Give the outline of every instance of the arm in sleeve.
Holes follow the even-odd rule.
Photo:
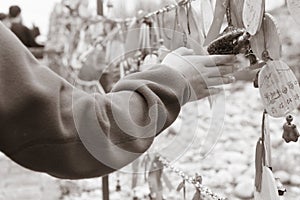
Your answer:
[[[152,143],[155,136],[171,124],[176,118],[182,105],[189,101],[190,87],[186,79],[177,72],[166,66],[155,66],[150,71],[133,74],[119,81],[109,94],[88,94],[74,87],[46,67],[41,65],[17,39],[13,34],[0,23],[0,150],[17,163],[29,169],[41,172],[45,172],[55,177],[73,179],[97,177],[110,173],[121,168],[134,160],[148,149]]]

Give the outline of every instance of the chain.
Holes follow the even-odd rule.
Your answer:
[[[160,155],[157,155],[157,157],[159,161],[164,167],[168,168],[179,176],[185,181],[195,186],[203,195],[208,196],[215,200],[228,200],[228,198],[220,197],[219,196],[219,195],[215,193],[210,189],[208,187],[204,186],[201,184],[201,180],[196,180],[198,179],[190,176],[189,176],[181,170],[177,168],[170,164],[170,162],[165,158]]]

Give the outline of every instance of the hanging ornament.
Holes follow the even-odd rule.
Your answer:
[[[283,126],[283,130],[284,130],[282,138],[288,143],[292,141],[295,142],[297,142],[299,137],[300,136],[298,131],[296,125],[291,123],[293,121],[293,117],[290,115],[289,114],[286,118],[286,122]]]
[[[204,54],[205,52],[203,48],[202,48],[204,40],[204,36],[202,30],[201,26],[200,28],[200,23],[196,17],[195,10],[190,6],[192,5],[188,4],[184,7],[180,7],[179,10],[179,23],[181,26],[183,30],[184,41],[186,44],[184,45],[189,48],[193,49],[196,54]]]
[[[260,29],[263,17],[264,9],[265,5],[264,4],[264,0],[246,0],[244,1],[243,16],[243,20],[244,26],[248,32],[252,35],[255,35],[258,31]]]
[[[126,32],[125,47],[125,52],[127,53],[132,52],[138,50],[140,46],[139,45],[139,40],[136,39],[139,38],[140,34],[140,26],[137,22],[137,20],[133,20],[129,25]]]
[[[183,180],[178,186],[176,190],[177,192],[181,192],[179,191],[183,190],[183,199],[185,200],[186,198],[186,188],[185,181],[183,178]]]
[[[243,29],[233,29],[235,30],[231,30],[224,34],[220,37],[215,40],[209,45],[207,49],[208,53],[212,55],[215,54],[237,54],[246,52],[246,51],[249,47],[249,43],[250,35]]]
[[[223,22],[226,11],[227,5],[228,7],[228,1],[230,0],[217,0],[216,3],[215,8],[213,21],[211,26],[209,30],[206,38],[204,43],[204,47],[208,45],[219,36],[220,32]]]
[[[265,12],[263,22],[261,27],[257,34],[251,37],[250,44],[251,42],[251,48],[257,57],[264,60],[268,59],[279,60],[281,56],[281,52],[282,48],[281,45],[279,29],[276,22],[274,18],[271,14]],[[265,58],[266,54],[264,53],[268,52],[268,57],[270,58]]]
[[[234,54],[245,53],[249,51],[250,47],[250,35],[245,29],[234,26],[232,20],[232,4],[231,0],[228,0],[226,8],[226,12],[227,20],[228,25],[223,32],[220,37],[211,42],[207,49],[208,53],[211,54]]]
[[[120,192],[121,191],[121,187],[120,182],[119,173],[117,173],[117,181],[116,188],[116,192]]]
[[[149,170],[148,177],[148,181],[150,192],[150,198],[154,200],[163,200],[163,189],[161,177],[162,177],[163,170],[163,166],[157,157],[152,161],[152,162],[151,166]]]
[[[262,101],[268,113],[273,117],[283,117],[297,108],[300,103],[300,90],[299,83],[296,77],[293,72],[288,65],[281,61],[268,61],[266,65],[262,69],[259,74],[258,81],[259,88]]]
[[[272,170],[271,161],[271,150],[270,137],[268,125],[268,115],[266,111],[264,111],[262,121],[262,126],[261,130],[262,130],[261,136],[258,141],[256,146],[255,163],[255,186],[254,199],[257,200],[280,200],[279,195],[279,191],[277,185],[278,184],[274,177],[271,168]]]
[[[229,0],[231,1],[230,6],[232,22],[233,27],[244,28],[243,19],[243,14],[244,0]]]
[[[193,200],[202,200],[201,193],[200,191],[196,189],[196,191],[192,199]]]
[[[132,183],[131,187],[133,190],[136,186],[137,188],[138,178],[138,174],[137,174],[139,170],[139,166],[140,162],[139,159],[137,159],[133,162],[132,163],[131,165],[132,169],[132,173],[133,171],[132,176]]]
[[[201,12],[201,17],[198,19],[202,19],[203,32],[205,37],[206,38],[208,34],[209,30],[209,29],[212,25],[214,16],[213,9],[212,5],[210,0],[200,0],[200,5],[201,9],[200,14]]]

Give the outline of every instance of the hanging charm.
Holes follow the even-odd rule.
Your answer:
[[[279,196],[279,192],[277,187],[277,183],[274,177],[272,172],[271,159],[271,148],[269,131],[268,126],[268,115],[266,111],[264,111],[262,121],[262,129],[261,127],[262,132],[256,147],[255,164],[256,168],[255,175],[255,186],[254,199],[257,200],[280,200]]]
[[[264,105],[267,111],[271,116],[276,118],[285,116],[291,112],[299,106],[300,102],[300,90],[299,83],[296,77],[293,72],[288,65],[281,61],[268,61],[266,65],[262,69],[259,74],[258,82],[259,86],[260,94]]]
[[[292,141],[295,142],[297,142],[299,137],[300,136],[298,131],[296,125],[291,123],[293,121],[293,117],[290,115],[289,114],[286,118],[286,122],[283,126],[283,130],[284,130],[282,137],[285,141],[286,142],[288,143]]]
[[[281,53],[282,49],[279,30],[276,22],[274,18],[271,14],[267,13],[265,13],[262,25],[260,29],[256,35],[252,36],[250,41],[251,45],[251,48],[256,56],[265,61],[272,60],[279,60],[281,56]]]
[[[183,180],[178,186],[176,190],[177,192],[181,192],[179,191],[183,190],[183,199],[186,200],[186,191],[185,180]]]
[[[206,38],[204,43],[204,47],[208,45],[219,36],[220,32],[223,22],[226,11],[227,5],[228,7],[228,1],[230,0],[217,0],[216,2],[213,21],[211,26],[209,30]]]
[[[234,54],[245,53],[249,47],[249,43],[250,35],[243,29],[235,29],[233,30],[228,32],[223,35],[215,40],[209,45],[207,49],[208,53],[212,55],[215,54],[224,54],[222,55],[229,54]]]
[[[246,0],[244,1],[243,16],[243,20],[244,26],[248,32],[252,35],[255,35],[258,31],[260,29],[263,17],[265,2],[264,4],[264,0]]]
[[[244,54],[250,51],[250,36],[251,36],[246,30],[242,28],[238,28],[234,26],[233,25],[232,19],[231,0],[228,0],[226,7],[226,16],[228,25],[223,32],[220,37],[219,37],[211,42],[208,47],[207,50],[209,54],[224,54],[222,55],[229,54],[237,54],[242,53]]]
[[[121,191],[121,187],[119,178],[118,176],[116,188],[116,192],[120,192]]]

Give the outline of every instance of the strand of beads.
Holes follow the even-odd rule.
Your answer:
[[[183,180],[189,183],[194,185],[196,189],[198,189],[204,196],[208,196],[215,200],[228,200],[228,198],[222,197],[212,191],[212,190],[205,186],[201,184],[202,179],[200,176],[200,179],[196,177],[193,177],[189,176],[181,170],[178,169],[172,165],[170,163],[168,160],[160,155],[157,155],[158,160],[160,161],[163,166],[169,169],[173,172],[180,176]]]

